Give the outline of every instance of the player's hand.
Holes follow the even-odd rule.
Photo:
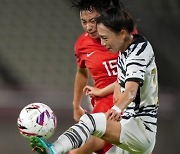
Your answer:
[[[106,113],[107,119],[109,120],[120,121],[121,119],[121,113],[120,113],[113,109],[109,109]]]
[[[87,111],[83,109],[83,108],[79,106],[80,107],[74,107],[73,112],[74,115],[73,116],[74,119],[77,123],[79,121],[80,117],[86,113]]]
[[[83,89],[83,92],[87,95],[85,96],[97,97],[101,97],[102,90],[98,88],[87,85],[87,87],[86,85]]]

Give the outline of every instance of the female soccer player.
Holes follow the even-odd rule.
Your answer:
[[[123,149],[128,153],[147,154],[151,153],[155,145],[157,126],[158,92],[157,71],[154,53],[151,45],[147,39],[140,35],[132,35],[134,24],[132,17],[127,12],[116,7],[113,7],[103,12],[96,20],[98,32],[101,40],[101,44],[103,45],[112,52],[121,51],[118,58],[118,74],[117,87],[120,88],[120,92],[113,107],[105,113],[86,114],[81,117],[79,122],[71,127],[60,136],[57,141],[50,145],[48,145],[41,139],[37,137],[31,137],[31,146],[40,153],[46,153],[55,154],[64,153],[74,148],[77,148],[81,146],[86,142],[90,135],[93,135],[103,139]]]

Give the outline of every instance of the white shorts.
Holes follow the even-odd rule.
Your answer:
[[[116,154],[130,154],[134,153],[145,154],[150,154],[153,150],[155,144],[156,138],[156,132],[152,132],[146,129],[145,124],[144,126],[143,121],[140,117],[134,118],[133,117],[127,120],[123,119],[121,121],[121,126],[120,143],[122,143],[118,146],[122,149],[117,149],[120,151]]]

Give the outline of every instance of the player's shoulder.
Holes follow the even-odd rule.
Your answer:
[[[89,36],[87,32],[83,32],[85,33],[80,34],[78,38],[77,37],[77,41],[78,41],[89,38]]]
[[[82,33],[77,39],[75,44],[74,46],[74,50],[76,54],[83,52],[87,52],[91,49],[93,49],[91,48],[97,46],[97,45],[93,39],[87,34],[89,33]]]
[[[126,55],[127,53],[128,57],[135,56],[142,57],[148,60],[150,56],[151,57],[154,56],[154,52],[152,47],[150,43],[144,36],[137,34],[133,35],[134,37],[134,42],[132,43],[131,44],[129,48],[131,50],[126,50]]]
[[[77,39],[75,44],[76,46],[80,45],[81,46],[83,44],[89,44],[93,42],[92,38],[87,34],[89,33],[82,33]]]

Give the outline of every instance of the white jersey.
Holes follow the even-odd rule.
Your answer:
[[[130,45],[126,51],[119,54],[118,61],[118,81],[121,86],[121,92],[123,92],[125,87],[125,83],[128,81],[134,81],[139,83],[139,87],[135,100],[131,103],[129,105],[124,111],[122,118],[127,119],[139,117],[143,120],[143,123],[148,130],[154,132],[156,132],[157,126],[156,127],[157,120],[158,98],[158,90],[157,71],[154,54],[153,50],[151,45],[146,39],[139,35],[134,35],[135,39],[136,38],[134,42]]]

